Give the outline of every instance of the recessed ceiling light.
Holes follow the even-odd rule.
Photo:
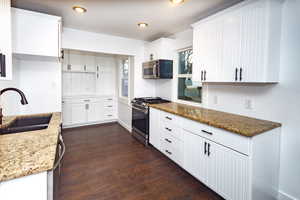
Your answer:
[[[179,4],[184,2],[184,0],[170,0],[171,3],[175,4]]]
[[[73,10],[79,13],[83,13],[87,12],[87,9],[79,6],[73,6]]]
[[[138,26],[141,28],[145,28],[148,27],[148,24],[143,22],[139,23],[138,22]]]

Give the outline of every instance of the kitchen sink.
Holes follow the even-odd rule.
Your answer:
[[[51,119],[52,115],[53,114],[48,114],[50,115],[42,116],[35,116],[20,118],[16,119],[13,123],[6,128],[0,130],[1,134],[10,134],[24,132],[31,131],[40,130],[48,128],[48,125]]]

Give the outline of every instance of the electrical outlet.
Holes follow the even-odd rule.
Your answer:
[[[245,109],[252,110],[253,108],[253,103],[251,99],[246,99],[245,104]]]
[[[215,105],[218,104],[218,96],[214,96],[214,97],[213,101]]]

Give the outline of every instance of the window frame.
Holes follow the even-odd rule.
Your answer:
[[[129,81],[130,65],[130,57],[124,57],[120,59],[119,66],[118,80],[119,84],[118,83],[119,87],[118,96],[120,99],[127,100],[129,99],[129,83],[130,79]],[[127,92],[127,96],[123,96],[123,92],[122,89],[123,91],[122,83],[124,79],[124,64],[126,61],[126,60],[128,61],[127,78],[126,76],[128,83]]]
[[[180,64],[179,60],[180,56],[180,52],[183,52],[189,50],[193,50],[193,46],[191,46],[177,50],[177,62],[178,60],[177,67],[176,85],[176,101],[179,103],[187,104],[195,106],[198,106],[203,104],[203,89],[204,89],[202,85],[200,85],[198,86],[202,88],[201,95],[201,102],[196,102],[196,101],[180,99],[179,96],[178,90],[179,86],[179,79],[182,78],[192,78],[193,72],[193,70],[192,69],[192,73],[182,74],[179,73],[180,69]],[[194,55],[194,52],[193,53]]]

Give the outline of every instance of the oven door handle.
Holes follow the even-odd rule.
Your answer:
[[[62,137],[63,136],[59,135],[59,145],[61,145],[62,151],[61,149],[61,153],[58,159],[54,165],[53,170],[54,170],[60,165],[61,161],[62,160],[65,153],[66,148]]]
[[[134,106],[131,107],[136,110],[137,110],[146,114],[148,113],[148,110],[144,110]]]

